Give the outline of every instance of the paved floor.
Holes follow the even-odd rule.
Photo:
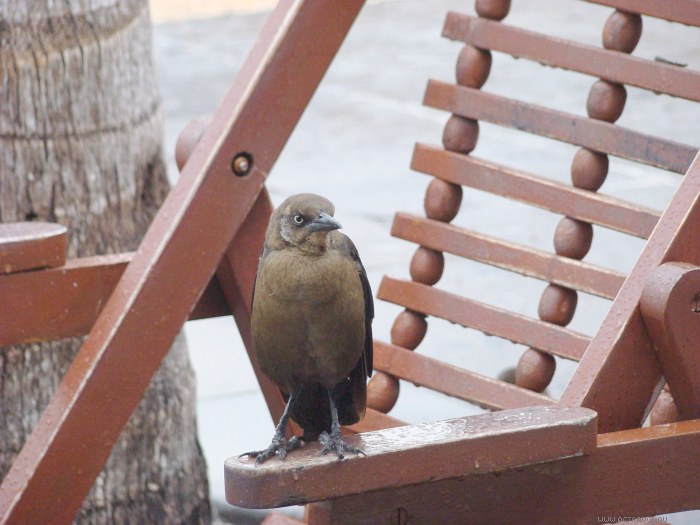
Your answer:
[[[268,181],[274,203],[295,192],[312,191],[328,196],[336,205],[336,214],[358,246],[375,291],[382,275],[405,276],[414,247],[388,235],[394,210],[422,213],[422,199],[429,179],[408,169],[414,142],[439,143],[446,115],[420,106],[427,78],[452,80],[455,60],[461,46],[439,38],[445,13],[450,9],[470,12],[463,0],[396,0],[370,3],[363,11]],[[200,437],[209,462],[213,499],[223,503],[223,461],[230,456],[268,443],[273,427],[231,318],[188,323],[187,330],[193,362],[198,376]],[[167,156],[172,159],[177,134],[191,118],[213,112],[243,60],[265,18],[263,12],[155,23],[155,51],[165,111]],[[492,74],[484,89],[528,101],[547,100],[548,106],[585,115],[585,100],[594,79],[496,55]],[[466,191],[457,224],[549,250],[559,217],[474,191]],[[544,283],[448,257],[440,288],[462,292],[494,305],[505,304],[512,309],[534,317]],[[476,155],[567,182],[574,147],[483,124]],[[445,323],[433,321],[420,351],[494,377],[516,362],[523,348]],[[515,1],[508,23],[535,28],[554,35],[599,45],[602,25],[611,10],[581,2],[567,2],[565,11],[556,0]],[[687,103],[630,88],[622,125],[643,131],[647,129],[681,142],[698,143],[698,113],[686,111]],[[603,192],[662,209],[679,182],[679,177],[614,159]],[[645,19],[645,34],[635,54],[653,59],[656,55],[700,69],[700,50],[696,33],[683,26]],[[392,415],[413,422],[451,417],[479,411],[475,407],[403,384],[401,397]],[[586,260],[623,271],[630,269],[643,243],[596,227],[593,249]],[[572,328],[591,335],[596,329],[610,303],[583,295]],[[390,328],[399,308],[378,302],[375,329],[376,337],[388,341]],[[556,397],[562,392],[573,369],[570,363],[560,362],[549,393]],[[256,522],[261,514],[232,513],[238,523]],[[674,524],[698,522],[697,516],[672,518]],[[558,84],[556,91],[543,87],[549,80]],[[178,173],[171,162],[171,175]]]

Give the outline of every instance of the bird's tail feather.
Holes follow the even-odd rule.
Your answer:
[[[319,384],[313,384],[303,387],[297,394],[297,398],[291,412],[291,416],[304,430],[303,438],[306,442],[317,440],[322,431],[330,432],[332,422],[328,397],[325,387]],[[332,392],[338,411],[340,425],[350,425],[358,422],[361,416],[358,412],[353,399],[353,386],[349,380],[345,380],[334,386]]]

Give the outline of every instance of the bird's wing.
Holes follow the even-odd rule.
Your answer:
[[[374,317],[374,308],[372,291],[368,280],[366,271],[362,263],[357,250],[350,238],[338,232],[338,237],[337,249],[353,260],[357,267],[358,273],[363,290],[364,302],[365,339],[363,355],[350,373],[348,381],[341,383],[334,388],[335,397],[338,404],[339,417],[342,425],[353,424],[363,418],[366,410],[367,396],[367,377],[371,376],[373,369],[373,350],[372,321]],[[343,403],[342,399],[351,400],[351,404]]]
[[[373,296],[372,292],[365,268],[362,263],[357,250],[354,244],[350,238],[343,234],[339,234],[341,241],[338,248],[356,263],[363,290],[365,309],[365,337],[364,354],[366,365],[366,377],[371,376],[373,369],[373,348],[372,321],[374,317],[374,311]]]
[[[266,244],[263,247],[263,248],[259,257],[259,262],[255,277],[254,279],[253,288],[251,299],[251,305],[255,304],[254,303],[255,295],[255,290],[257,282],[257,278],[264,263],[264,261],[271,250],[270,250]]]

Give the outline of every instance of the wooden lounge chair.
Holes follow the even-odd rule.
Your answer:
[[[442,147],[417,146],[412,167],[433,176],[426,199],[426,218],[397,214],[393,233],[421,245],[411,264],[411,281],[385,278],[377,296],[404,306],[389,343],[378,342],[368,418],[352,428],[368,455],[342,461],[316,456],[313,444],[281,463],[273,460],[256,469],[245,460],[231,459],[226,464],[227,499],[240,506],[272,506],[309,502],[308,523],[588,523],[601,516],[645,516],[700,507],[694,480],[699,465],[700,423],[697,417],[699,379],[691,354],[700,333],[696,319],[700,246],[694,234],[700,223],[700,161],[694,159],[698,149],[626,130],[612,124],[620,108],[620,83],[699,101],[700,74],[677,66],[632,58],[626,54],[639,26],[639,16],[615,12],[606,26],[605,50],[556,40],[501,24],[510,2],[478,2],[478,17],[449,14],[444,34],[470,44],[460,56],[457,85],[430,82],[425,103],[451,112]],[[59,253],[64,233],[51,227],[40,237],[25,225],[11,226],[0,246],[6,274],[0,277],[0,294],[21,290],[24,297],[66,290],[40,311],[0,305],[0,344],[91,333],[0,488],[0,523],[69,523],[177,332],[188,318],[233,313],[246,346],[250,345],[250,300],[257,259],[271,205],[263,182],[362,5],[361,1],[290,0],[279,3],[225,100],[206,129],[193,127],[181,139],[182,174],[136,253],[64,262]],[[585,149],[574,158],[575,171],[596,179],[608,153],[686,175],[663,215],[594,193],[592,182],[569,187],[472,157],[478,119],[574,143]],[[589,97],[589,118],[577,117],[481,92],[490,64],[488,48],[603,78]],[[519,386],[481,376],[414,353],[425,332],[425,316],[440,317],[527,345],[527,355],[540,365],[532,375],[518,370]],[[463,186],[489,191],[565,215],[553,255],[449,225],[459,206]],[[444,251],[552,282],[549,312],[565,313],[532,319],[438,289]],[[501,411],[444,422],[404,427],[387,413],[398,394],[397,377]],[[585,255],[591,223],[649,239],[635,267],[626,277],[577,260]],[[565,327],[574,289],[613,299],[610,312],[591,341]],[[696,1],[640,2],[601,0],[595,3],[700,26]],[[559,401],[534,391],[543,385],[549,353],[581,361]],[[641,428],[665,378],[682,421]],[[284,407],[279,392],[253,364],[274,419]],[[106,410],[101,393],[114,387],[128,366],[131,387]],[[88,295],[69,293],[73,283],[95,282]],[[80,433],[87,422],[102,433]],[[69,313],[56,321],[52,307]],[[189,255],[195,246],[200,255],[195,262]],[[175,292],[162,283],[180,282]]]

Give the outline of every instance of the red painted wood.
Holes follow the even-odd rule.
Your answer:
[[[604,432],[640,426],[648,414],[662,384],[663,372],[642,317],[639,304],[643,291],[654,271],[665,262],[680,261],[700,266],[700,244],[697,233],[700,222],[700,155],[693,163],[668,206],[613,303],[599,330],[592,340],[561,399],[566,406],[585,406],[598,412],[600,430]]]
[[[0,524],[70,523],[157,367],[211,278],[226,249],[240,229],[262,189],[266,177],[364,2],[345,2],[341,8],[324,0],[282,0],[271,14],[257,42],[167,198],[69,370],[0,487]],[[233,175],[231,161],[243,151],[252,157],[252,168],[246,176]],[[270,100],[285,100],[286,104],[270,104]]]
[[[571,70],[587,74],[613,82],[630,85],[695,101],[700,101],[700,72],[654,61],[644,59],[576,42],[553,37],[482,18],[453,13],[448,14],[442,35],[448,38],[465,42],[480,48],[503,52],[519,58],[527,58],[547,65]],[[696,5],[695,10],[697,14],[700,8]],[[658,6],[667,2],[657,2]]]
[[[425,145],[419,144],[415,147],[411,168],[452,183],[466,186],[529,204],[557,213],[643,238],[648,238],[662,213],[635,204],[549,180],[469,155],[464,155]]]
[[[49,267],[57,267],[62,265],[66,262],[67,239],[67,228],[58,224],[42,222],[18,222],[16,223],[0,223],[0,275]]]
[[[434,316],[532,347],[568,359],[579,360],[589,344],[589,338],[572,330],[531,318],[466,298],[443,290],[413,282],[391,278],[384,276],[377,293],[379,298],[405,307],[416,312]]]
[[[523,102],[469,88],[447,84],[436,80],[430,80],[424,101],[425,105],[450,112],[467,118],[481,120],[499,125],[513,128],[588,148],[598,152],[607,153],[627,159],[683,174],[687,171],[697,152],[697,148],[633,131],[613,124],[575,115],[533,104]]]
[[[343,495],[358,494],[389,487],[399,487],[460,477],[497,473],[510,469],[592,453],[596,443],[596,420],[594,412],[584,409],[566,409],[558,407],[533,407],[489,413],[443,421],[370,432],[348,437],[347,442],[362,449],[367,455],[353,455],[340,462],[334,455],[319,455],[320,444],[312,443],[290,453],[284,461],[272,458],[260,466],[248,457],[234,457],[227,460],[225,466],[226,498],[229,503],[245,507],[266,508],[322,500]]]

